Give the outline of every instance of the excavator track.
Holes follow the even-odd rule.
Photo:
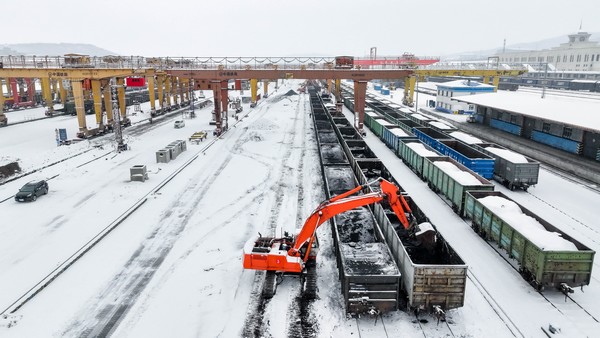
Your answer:
[[[306,271],[304,276],[303,291],[303,299],[308,300],[316,299],[317,295],[317,281],[316,264],[316,260],[308,260],[306,264]]]
[[[275,271],[267,271],[265,275],[265,281],[263,285],[262,295],[265,299],[269,299],[273,297],[275,293],[276,289],[276,275]]]

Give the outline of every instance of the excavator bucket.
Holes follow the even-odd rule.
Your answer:
[[[415,238],[425,247],[428,249],[432,249],[436,243],[436,232],[432,225],[428,222],[424,222],[417,225],[413,225],[414,233]]]

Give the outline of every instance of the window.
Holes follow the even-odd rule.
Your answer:
[[[547,58],[547,62],[553,62],[554,60],[554,56],[548,56]]]
[[[563,127],[563,131],[562,136],[564,138],[570,138],[572,134],[572,128],[568,127]]]
[[[562,62],[567,62],[567,55],[564,55],[563,58]]]
[[[551,128],[551,124],[549,123],[544,122],[542,126],[542,131],[546,133],[549,133]]]
[[[587,55],[584,55],[584,62],[588,62],[589,58],[589,55],[585,54]]]
[[[517,124],[517,116],[515,115],[511,115],[510,119],[510,123],[513,124]]]
[[[569,60],[569,62],[574,62],[574,55],[570,55]]]
[[[581,62],[581,55],[577,55],[577,62]]]

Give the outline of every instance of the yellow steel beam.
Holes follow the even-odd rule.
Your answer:
[[[92,80],[92,91],[94,103],[94,107],[97,125],[99,126],[103,125],[102,116],[103,115],[102,106],[101,84],[100,80]]]
[[[50,113],[52,113],[54,109],[52,94],[50,83],[50,79],[45,77],[41,78],[42,94],[46,103],[47,108]]]
[[[269,80],[263,80],[263,96],[267,95],[268,93]]]
[[[159,106],[162,108],[164,108],[164,89],[165,75],[159,75],[157,76],[158,88],[158,94]]]
[[[0,78],[0,117],[4,116],[4,105],[5,99],[3,91],[2,82],[2,80],[4,79]],[[9,87],[8,85],[8,81],[7,83],[7,87]],[[0,119],[1,122],[3,120],[1,119]]]
[[[154,75],[152,75],[146,77],[147,81],[147,85],[149,92],[149,99],[151,107],[151,111],[155,111],[156,107],[155,96],[155,90]]]
[[[165,97],[166,107],[170,107],[171,105],[171,83],[172,79],[171,76],[167,76],[165,79]]]
[[[104,103],[107,116],[107,125],[111,125],[113,122],[113,116],[112,97],[112,93],[110,83],[110,79],[105,79],[101,80],[103,94],[104,96]]]
[[[73,93],[74,100],[80,132],[87,131],[84,102],[83,93],[82,80],[71,80],[71,86]]]
[[[258,85],[257,87],[258,80],[254,78],[252,79],[250,79],[251,100],[252,103],[256,103],[257,99],[257,95]]]
[[[124,82],[124,78],[121,77],[116,79],[118,94],[118,98],[121,117],[124,118],[126,115],[126,108],[125,93]]]
[[[527,72],[526,70],[478,70],[474,69],[472,70],[450,69],[417,69],[413,72],[420,77],[431,76],[488,76],[518,76],[523,74]]]
[[[0,71],[0,78],[5,77],[30,78],[45,78],[43,77],[66,79],[73,79],[77,80],[86,79],[99,79],[117,77],[125,77],[135,75],[144,75],[147,70],[123,69],[106,69],[84,68],[79,68],[75,69],[71,68],[33,68],[29,69],[25,68],[2,68]]]
[[[64,85],[63,80],[59,80],[58,83],[59,83],[60,93],[60,98],[63,105],[63,108],[66,103],[67,99],[67,91]]]
[[[498,90],[499,80],[500,82],[500,77],[498,76],[494,76],[492,79],[492,84],[494,87],[494,91],[497,91]]]
[[[374,79],[401,79],[413,74],[413,70],[379,70],[345,69],[324,69],[320,70],[310,69],[234,69],[208,70],[192,70],[170,69],[166,71],[169,75],[185,78],[192,78],[198,80],[218,80],[241,79],[287,79],[291,78],[300,79],[313,79],[317,80],[326,79],[348,79],[364,81],[368,81]]]

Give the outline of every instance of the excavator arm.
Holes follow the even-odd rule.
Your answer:
[[[411,211],[404,197],[399,193],[399,189],[392,183],[381,178],[374,182],[365,184],[357,187],[322,203],[315,209],[305,222],[300,232],[297,236],[293,246],[287,253],[291,256],[298,256],[302,247],[309,241],[308,249],[303,258],[304,262],[306,262],[317,230],[319,226],[331,218],[346,211],[363,206],[380,202],[387,198],[392,209],[407,230],[410,226],[405,212],[411,213]],[[355,196],[349,196],[371,185],[379,181],[381,191]]]
[[[295,238],[287,237],[280,238],[259,236],[252,241],[248,241],[244,247],[244,257],[243,262],[244,268],[249,269],[285,272],[286,273],[301,273],[304,269],[316,236],[316,231],[319,226],[336,215],[355,208],[376,203],[387,200],[395,214],[406,229],[412,228],[405,213],[412,214],[407,202],[399,191],[398,187],[389,181],[379,178],[378,180],[355,188],[321,203],[306,220],[301,230]],[[379,183],[380,190],[367,194],[351,196],[366,187]]]

